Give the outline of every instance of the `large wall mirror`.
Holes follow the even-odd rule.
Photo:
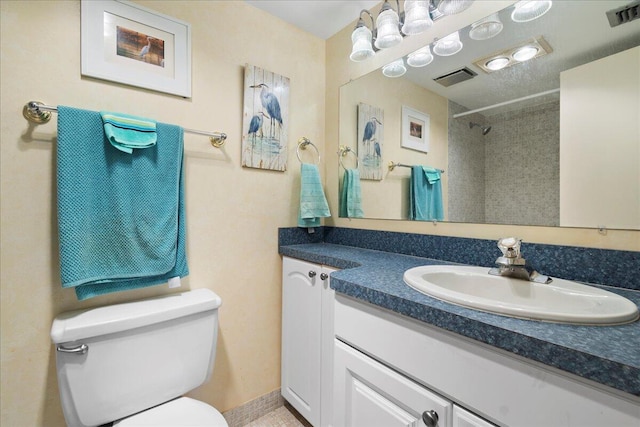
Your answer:
[[[379,69],[350,82],[340,88],[340,144],[343,154],[339,168],[341,188],[346,169],[358,167],[360,177],[361,205],[364,218],[410,220],[411,165],[425,166],[441,171],[443,221],[486,224],[504,224],[623,229],[640,229],[640,18],[612,27],[606,12],[635,2],[628,1],[554,1],[550,10],[538,19],[526,22],[514,22],[512,5],[489,18],[501,21],[502,31],[485,41],[469,37],[474,25],[458,30],[463,49],[452,56],[433,55],[433,61],[424,67],[411,67],[403,57],[407,72],[400,77],[388,77]],[[519,46],[534,44],[547,52],[526,61],[513,60],[509,55]],[[510,61],[507,67],[493,71],[481,68],[488,60],[502,55]]]

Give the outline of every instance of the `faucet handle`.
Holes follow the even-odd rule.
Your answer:
[[[506,237],[499,240],[497,245],[503,254],[504,257],[509,258],[520,258],[520,246],[522,241],[523,240],[515,237]]]

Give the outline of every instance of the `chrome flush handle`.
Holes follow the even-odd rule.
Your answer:
[[[56,350],[59,352],[71,354],[83,355],[87,353],[88,351],[88,347],[85,343],[80,345],[72,348],[67,348],[61,345],[57,345]]]

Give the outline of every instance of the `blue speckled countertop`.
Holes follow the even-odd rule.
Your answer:
[[[427,296],[406,285],[403,280],[404,270],[421,265],[452,263],[431,259],[325,243],[312,243],[280,246],[280,254],[341,269],[331,275],[330,286],[338,292],[349,296],[473,339],[637,396],[640,396],[640,322],[615,326],[581,326],[517,319],[478,311],[447,303]],[[640,291],[607,287],[606,289],[626,297],[640,306]]]

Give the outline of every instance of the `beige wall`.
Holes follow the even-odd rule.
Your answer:
[[[305,134],[323,151],[325,100],[325,42],[239,1],[162,1],[138,3],[159,12],[189,22],[192,28],[193,98],[186,99],[80,76],[80,4],[76,1],[1,1],[1,19],[1,316],[2,360],[1,383],[1,426],[64,426],[58,395],[53,348],[48,335],[53,317],[62,311],[169,293],[164,285],[78,302],[73,291],[60,288],[54,208],[54,144],[57,122],[31,127],[22,116],[22,107],[29,99],[96,110],[102,109],[137,114],[195,129],[227,131],[229,137],[224,149],[211,148],[206,137],[186,135],[185,142],[188,254],[191,274],[182,289],[209,287],[223,298],[217,356],[213,380],[192,394],[224,411],[280,387],[281,266],[277,250],[277,227],[295,226],[299,171],[295,150],[297,138]],[[284,173],[241,168],[241,148],[243,67],[246,62],[291,78],[289,170]]]
[[[341,144],[350,146],[357,154],[358,150],[357,131],[357,105],[363,103],[382,108],[384,112],[382,159],[382,180],[361,180],[364,217],[371,218],[404,219],[408,218],[408,179],[411,170],[399,167],[390,172],[387,165],[391,161],[409,164],[418,162],[424,165],[446,170],[447,155],[448,100],[405,79],[391,79],[386,77],[379,71],[375,71],[340,88],[340,138]],[[401,135],[402,111],[404,105],[429,115],[430,121],[429,136],[430,145],[428,154],[401,148],[396,135]],[[444,173],[442,181],[443,205],[447,216],[447,177]],[[336,162],[337,156],[327,148],[327,162]],[[348,168],[353,166],[353,159],[342,160]],[[341,179],[345,170],[340,169]]]
[[[560,224],[568,226],[604,226],[618,228],[640,229],[640,47],[636,47],[566,71],[561,74],[560,106],[562,119],[560,126]],[[584,126],[594,121],[596,126]]]
[[[378,52],[374,58],[358,63],[350,62],[349,55],[351,48],[349,37],[354,25],[348,26],[327,41],[326,67],[327,71],[326,120],[327,159],[334,156],[340,141],[337,124],[339,120],[339,94],[341,86],[378,68],[394,59],[407,54],[433,41],[435,37],[442,37],[479,19],[502,9],[516,2],[512,1],[497,1],[476,2],[465,12],[447,17],[439,21],[429,30],[419,35],[406,38],[399,46]],[[530,242],[640,251],[640,231],[609,230],[604,234],[600,234],[597,229],[487,225],[455,223],[429,223],[410,221],[351,219],[333,217],[325,222],[333,226],[455,236],[494,239],[509,235],[516,235]],[[329,160],[326,163],[326,190],[331,208],[337,207],[338,195],[338,162]]]

